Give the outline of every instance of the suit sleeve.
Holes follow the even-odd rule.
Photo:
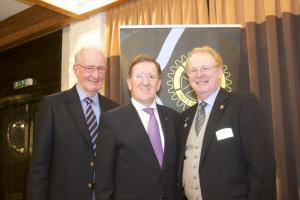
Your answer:
[[[275,168],[275,161],[273,151],[273,143],[271,137],[271,133],[263,112],[256,97],[252,94],[243,96],[243,101],[241,105],[240,115],[240,119],[239,128],[244,152],[245,158],[248,168],[249,192],[248,200],[260,200],[275,199],[275,175],[276,177]]]
[[[52,155],[53,141],[53,118],[50,104],[46,97],[42,101],[41,105],[40,110],[37,114],[35,124],[35,134],[33,144],[33,151],[31,164],[28,176],[27,193],[27,199],[34,200],[47,199],[49,176],[50,164]]]
[[[97,143],[95,172],[96,174],[95,182],[96,200],[110,200],[113,198],[114,182],[115,157],[116,155],[116,143],[114,134],[113,129],[113,122],[109,122],[104,114],[101,118],[100,128],[100,132]]]

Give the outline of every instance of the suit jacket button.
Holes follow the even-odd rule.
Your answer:
[[[88,188],[92,189],[93,188],[93,184],[92,183],[88,183]]]
[[[94,167],[94,162],[92,160],[90,163],[91,168],[92,167]]]

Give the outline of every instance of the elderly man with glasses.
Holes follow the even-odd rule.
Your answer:
[[[198,103],[183,112],[179,145],[178,185],[179,193],[179,199],[198,200],[275,200],[275,163],[271,135],[263,112],[256,97],[251,93],[230,93],[221,88],[221,81],[223,70],[223,64],[221,56],[212,48],[208,46],[193,49],[190,57],[187,61],[186,70],[190,84],[197,96]]]
[[[78,81],[74,87],[66,91],[44,97],[42,101],[40,110],[36,117],[35,128],[35,136],[33,144],[33,152],[28,181],[28,186],[27,199],[32,200],[65,200],[69,199],[76,200],[90,200],[95,199],[94,186],[95,175],[94,170],[96,139],[101,132],[99,130],[100,116],[104,112],[117,106],[118,104],[103,96],[99,93],[104,81],[106,71],[105,56],[95,47],[84,47],[76,54],[73,69]]]

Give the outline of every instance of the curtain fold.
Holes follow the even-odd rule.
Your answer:
[[[241,42],[241,83],[241,88],[245,90],[249,90],[255,93],[259,98],[262,104],[264,111],[268,115],[273,133],[274,146],[277,168],[277,199],[281,200],[292,199],[300,199],[300,148],[297,144],[300,140],[300,113],[300,109],[299,105],[300,99],[300,86],[299,82],[300,76],[300,59],[299,61],[300,44],[299,40],[300,30],[299,1],[294,0],[280,1],[259,0],[261,1],[245,0],[226,1],[227,5],[223,1],[213,0],[209,0],[210,18],[210,23],[239,23],[243,24]]]
[[[246,43],[242,45],[244,52],[241,57],[242,63],[249,70],[249,89],[259,97],[265,111],[269,115],[272,122],[273,135],[277,165],[277,185],[278,199],[299,199],[300,173],[299,175],[300,160],[299,158],[300,150],[297,144],[300,139],[300,126],[299,128],[300,119],[299,115],[300,111],[299,107],[300,97],[300,86],[299,81],[300,75],[299,70],[300,62],[298,53],[300,50],[300,44],[297,40],[296,36],[300,34],[300,23],[295,23],[292,21],[299,21],[300,16],[288,13],[284,13],[281,18],[274,16],[268,16],[265,22],[258,24],[254,22],[247,23],[244,30]]]
[[[300,138],[300,39],[300,0],[134,0],[107,12],[106,25],[106,40],[107,54],[110,59],[110,96],[120,102],[120,64],[119,25],[170,24],[231,24],[235,23],[242,24],[241,34],[240,85],[242,90],[249,90],[255,93],[259,98],[263,108],[270,121],[270,127],[273,131],[273,137],[277,169],[277,200],[293,200],[300,199],[300,145],[298,145]]]
[[[274,16],[281,17],[283,13],[287,12],[295,14],[300,14],[300,6],[299,0],[208,0],[209,4],[208,11],[209,9],[209,19],[211,24],[227,23],[236,23],[245,25],[248,22],[252,22],[261,23],[265,21],[266,17],[271,15]]]

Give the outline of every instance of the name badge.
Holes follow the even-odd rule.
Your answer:
[[[234,137],[233,132],[231,128],[224,128],[222,129],[221,129],[217,131],[216,130],[216,134],[217,140],[221,140],[229,138]]]

